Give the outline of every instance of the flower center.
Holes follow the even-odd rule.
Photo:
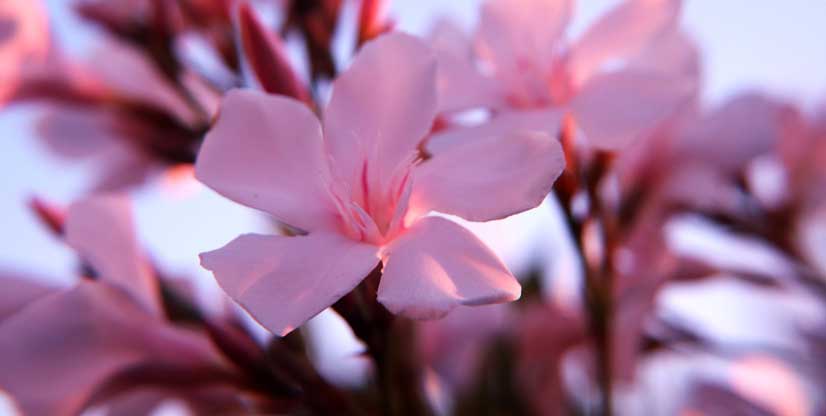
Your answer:
[[[388,175],[382,174],[376,166],[365,159],[359,170],[355,183],[350,186],[333,186],[333,197],[342,221],[341,226],[344,233],[354,240],[380,245],[396,237],[404,228],[404,219],[408,209],[408,204],[412,183],[411,172],[416,160],[412,157],[399,165]]]

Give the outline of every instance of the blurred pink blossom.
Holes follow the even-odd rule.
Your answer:
[[[770,355],[754,354],[739,358],[729,370],[732,386],[740,395],[780,416],[800,416],[812,414],[811,403],[800,375],[790,366],[779,359]]]
[[[201,254],[202,265],[213,272],[223,289],[274,334],[287,334],[352,290],[381,260],[384,272],[378,289],[378,300],[392,312],[416,318],[440,317],[458,305],[476,305],[517,300],[521,287],[498,258],[469,231],[443,217],[423,216],[433,210],[479,221],[501,218],[539,205],[565,164],[558,143],[541,134],[514,134],[507,140],[481,140],[460,146],[430,159],[422,160],[417,149],[432,126],[436,112],[436,61],[427,45],[405,34],[390,34],[366,44],[350,66],[334,83],[332,97],[321,123],[303,104],[291,99],[249,91],[232,91],[226,96],[215,125],[206,138],[196,164],[196,177],[225,197],[272,214],[277,219],[308,234],[291,237],[246,234],[215,251]]]
[[[17,273],[7,272],[2,272],[0,279],[3,285],[3,289],[0,293],[0,323],[8,317],[13,315],[30,302],[35,300],[55,290],[44,283],[40,282],[38,278]]]
[[[47,15],[40,0],[5,0],[0,3],[0,104],[4,103],[9,97],[25,75],[27,65],[45,58],[50,44]]]
[[[118,190],[139,184],[163,170],[165,166],[191,162],[204,124],[174,89],[139,51],[122,42],[107,40],[98,46],[98,54],[107,56],[107,66],[96,65],[89,59],[78,59],[55,55],[46,63],[32,67],[24,83],[14,96],[19,100],[48,99],[50,104],[37,117],[37,134],[49,150],[61,157],[73,160],[90,160],[96,169],[98,179],[92,188],[99,191]],[[194,83],[187,84],[196,96],[202,106],[210,111],[217,107],[217,97],[214,92]]]
[[[157,281],[141,252],[134,231],[132,214],[128,199],[121,196],[104,195],[79,201],[71,206],[67,213],[65,229],[67,243],[73,247],[84,260],[92,264],[101,281],[116,287],[132,296],[137,303],[152,315],[159,316],[161,311]]]
[[[0,388],[7,391],[25,414],[73,415],[94,402],[106,400],[130,384],[167,382],[164,378],[179,375],[192,378],[185,382],[192,391],[224,377],[227,371],[223,359],[203,334],[169,324],[162,315],[156,278],[149,273],[145,260],[138,251],[127,202],[119,197],[107,196],[84,200],[70,207],[66,223],[66,238],[90,264],[99,276],[94,280],[85,280],[70,289],[25,288],[19,284],[13,286],[15,292],[28,297],[34,293],[42,293],[37,299],[27,302],[0,323]],[[162,389],[167,395],[179,394]]]
[[[433,34],[433,42],[438,52],[440,67],[440,110],[448,113],[482,107],[492,111],[490,120],[477,128],[453,133],[448,137],[455,139],[525,129],[546,131],[553,135],[558,134],[561,117],[569,112],[590,143],[598,148],[619,149],[649,133],[678,112],[694,96],[699,78],[698,59],[692,43],[679,31],[678,22],[681,0],[627,0],[603,16],[578,39],[569,41],[564,35],[573,13],[575,0],[489,0],[483,7],[474,46],[459,30],[443,25]],[[450,139],[436,135],[433,144]]]
[[[550,415],[565,414],[566,406],[571,405],[565,401],[567,394],[562,372],[563,358],[573,348],[587,342],[586,334],[587,330],[585,319],[578,311],[573,311],[550,304],[540,305],[529,305],[516,323],[517,332],[517,372],[521,385],[525,390],[525,396],[531,399],[540,413]]]
[[[791,148],[790,141],[799,141],[795,132],[802,120],[797,109],[783,101],[757,93],[743,93],[735,96],[715,107],[702,111],[684,112],[679,119],[635,144],[619,155],[614,170],[618,177],[621,192],[627,196],[645,190],[652,209],[672,209],[677,206],[688,207],[709,212],[735,213],[746,208],[743,194],[738,179],[746,176],[750,166],[761,157],[771,156],[777,147]],[[652,217],[652,212],[642,212],[639,217]]]
[[[458,309],[445,318],[440,320],[423,322],[420,328],[420,345],[423,361],[432,367],[442,382],[453,388],[465,387],[474,381],[475,372],[478,368],[486,348],[495,337],[510,334],[513,324],[518,320],[506,304],[498,304],[469,309]]]

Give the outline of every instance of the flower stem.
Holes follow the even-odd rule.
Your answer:
[[[429,415],[433,413],[423,392],[422,366],[418,357],[415,336],[415,324],[410,320],[390,314],[376,299],[376,292],[381,275],[380,265],[352,292],[337,302],[333,307],[348,323],[356,336],[366,344],[368,355],[374,360],[378,401],[382,414],[392,416],[421,415]]]
[[[616,248],[617,224],[616,215],[603,205],[599,191],[599,184],[607,173],[613,158],[610,153],[597,151],[586,157],[582,157],[577,146],[575,132],[575,123],[572,118],[565,118],[560,138],[566,157],[566,169],[553,187],[563,209],[569,229],[576,243],[584,266],[585,276],[584,288],[585,312],[588,316],[590,333],[594,341],[594,351],[596,366],[596,381],[599,391],[599,407],[595,414],[609,416],[614,415],[613,391],[613,333],[614,297],[613,254]],[[582,194],[587,198],[587,213],[574,213],[574,200]]]

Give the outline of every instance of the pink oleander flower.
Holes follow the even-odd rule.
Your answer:
[[[617,149],[650,132],[677,113],[680,108],[694,96],[699,73],[695,49],[677,28],[681,0],[627,0],[599,19],[578,39],[570,40],[564,36],[574,8],[574,0],[489,0],[483,7],[474,47],[458,29],[442,24],[433,34],[432,41],[438,52],[440,67],[440,111],[447,113],[483,107],[493,112],[489,122],[477,127],[496,133],[522,129],[534,129],[557,134],[562,115],[569,114],[593,146],[606,149]],[[479,129],[460,130],[434,136],[433,146],[469,135],[479,135]]]
[[[366,44],[348,69],[334,82],[331,100],[321,121],[305,106],[294,99],[238,89],[227,93],[213,129],[208,133],[196,163],[196,177],[223,196],[265,212],[306,234],[295,236],[243,234],[223,248],[200,255],[203,266],[212,271],[221,287],[266,327],[277,334],[287,334],[349,292],[381,262],[384,270],[378,289],[378,299],[389,311],[415,318],[436,318],[459,305],[475,305],[511,301],[521,296],[519,284],[496,255],[466,229],[443,217],[425,215],[434,210],[476,221],[499,219],[539,205],[564,166],[560,145],[542,133],[514,133],[507,141],[485,136],[429,159],[420,157],[419,147],[431,128],[437,111],[435,56],[424,43],[408,35],[391,33]]]
[[[189,162],[194,158],[195,146],[200,139],[208,121],[196,113],[146,56],[132,46],[113,39],[108,39],[96,45],[93,57],[107,56],[107,65],[99,65],[91,59],[67,57],[55,50],[47,61],[30,67],[29,72],[11,99],[21,101],[36,100],[47,105],[36,117],[37,136],[49,151],[62,158],[75,161],[88,161],[95,171],[94,191],[112,192],[136,186],[162,174],[169,174],[167,167]],[[188,72],[185,77],[188,88],[210,115],[216,110],[220,95],[205,88],[197,76]]]

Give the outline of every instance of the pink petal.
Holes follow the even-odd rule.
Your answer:
[[[49,37],[48,16],[41,0],[4,0],[0,5],[0,30],[0,47],[3,54],[11,50],[21,53],[28,53],[42,56],[46,53],[49,46]]]
[[[15,89],[26,75],[27,65],[36,62],[40,62],[44,60],[47,54],[50,42],[47,13],[44,6],[40,0],[3,0],[0,4],[0,104],[2,104],[13,94]]]
[[[208,186],[224,196],[242,204],[265,211],[287,224],[307,231],[335,228],[335,209],[328,194],[329,170],[320,126],[316,117],[307,107],[295,100],[248,90],[231,90],[225,97],[217,120],[205,139],[196,162],[196,177]]]
[[[444,112],[450,112],[481,107],[499,107],[503,106],[505,98],[498,82],[493,78],[483,75],[476,66],[471,42],[461,30],[449,21],[442,21],[436,27],[430,37],[430,42],[434,49],[438,63],[438,77],[439,111]]]
[[[224,247],[201,255],[202,266],[212,271],[219,284],[227,294],[242,306],[259,322],[275,334],[285,335],[325,309],[349,292],[378,264],[377,247],[355,242],[336,234],[313,233],[305,236],[289,237],[248,234],[240,236]]]
[[[505,136],[482,136],[449,148],[421,164],[414,172],[414,183],[410,204],[421,212],[432,210],[455,215],[473,221],[486,221],[503,218],[538,206],[550,191],[555,180],[566,166],[561,146],[556,139],[539,132],[516,132]]]
[[[552,107],[535,110],[503,111],[497,114],[491,119],[480,124],[468,127],[457,126],[440,132],[431,136],[427,142],[426,149],[430,154],[439,154],[452,146],[486,137],[506,137],[516,132],[529,131],[537,131],[546,133],[552,137],[558,137],[561,128],[562,112]]]
[[[330,151],[340,174],[348,183],[359,183],[359,173],[366,162],[371,164],[370,171],[379,177],[390,177],[400,163],[408,160],[417,153],[417,147],[429,131],[435,117],[437,101],[436,86],[436,62],[432,52],[423,42],[414,37],[399,33],[381,36],[365,45],[355,58],[350,68],[342,73],[334,83],[331,100],[324,117],[324,128]]]
[[[378,300],[392,312],[419,319],[429,319],[443,316],[458,305],[480,305],[513,301],[520,297],[521,289],[518,283],[498,257],[469,231],[447,219],[436,217],[426,217],[415,223],[412,227],[386,247],[383,256],[384,269],[378,292]]]
[[[132,188],[147,182],[151,174],[162,171],[162,167],[145,154],[125,146],[114,147],[105,156],[96,167],[97,179],[91,188],[94,192],[114,192]]]
[[[139,248],[134,229],[131,207],[127,197],[109,195],[92,197],[72,204],[68,210],[66,222],[66,240],[97,272],[101,281],[111,284],[127,292],[149,312],[160,316],[161,310],[157,282]]]
[[[514,318],[512,311],[506,303],[472,308],[458,308],[443,319],[423,322],[418,326],[418,339],[422,353],[422,359],[439,374],[440,378],[452,387],[466,387],[475,380],[475,373],[490,341],[496,336],[505,333],[511,328]]]
[[[555,52],[573,11],[573,2],[569,0],[490,0],[483,6],[479,28],[478,40],[483,54],[489,57],[498,73],[523,71],[529,65],[542,72],[550,67]]]
[[[48,110],[39,116],[36,123],[38,136],[48,149],[61,157],[87,159],[91,161],[96,169],[97,182],[92,188],[96,191],[113,191],[135,186],[144,182],[151,173],[160,169],[159,164],[143,151],[135,146],[140,137],[134,133],[139,130],[147,135],[158,134],[157,130],[146,129],[128,116],[112,112],[91,111],[87,108],[72,108],[67,105]]]
[[[473,62],[475,55],[472,40],[466,32],[458,25],[455,22],[448,19],[441,19],[435,23],[431,30],[428,39],[431,46],[436,52],[444,52],[452,56],[459,57],[464,61]]]
[[[745,165],[758,156],[768,153],[788,140],[784,140],[792,129],[800,122],[798,110],[788,103],[757,93],[745,93],[733,97],[714,110],[687,126],[678,139],[675,150],[685,158],[692,158],[712,164],[717,168],[733,172],[745,169]]]
[[[124,147],[125,141],[115,133],[111,127],[119,121],[118,117],[108,112],[90,111],[88,109],[71,106],[49,107],[38,116],[36,122],[36,130],[39,138],[48,150],[61,157],[70,158],[89,158],[98,157],[105,158],[107,154],[112,153],[114,147]],[[135,151],[130,146],[129,151]]]
[[[97,282],[86,281],[71,290],[46,296],[0,324],[0,389],[7,391],[26,415],[76,415],[100,385],[118,371],[142,362],[167,363],[193,365],[217,363],[219,358],[206,339],[189,332],[164,325],[145,313],[120,291]]]
[[[593,77],[572,101],[571,108],[578,124],[593,145],[605,149],[618,149],[626,146],[635,140],[652,131],[677,113],[693,97],[696,85],[683,77],[662,76],[651,72],[630,70],[603,74]]]
[[[95,50],[90,59],[82,64],[82,73],[75,75],[82,78],[74,80],[81,84],[85,83],[98,84],[109,90],[118,97],[132,101],[137,101],[164,110],[173,115],[182,122],[190,125],[197,122],[199,115],[195,113],[167,79],[152,62],[145,53],[131,45],[107,36],[106,40],[95,46]],[[96,59],[101,56],[106,56],[106,65],[102,65]]]
[[[56,290],[43,283],[39,282],[37,278],[3,272],[0,278],[0,285],[3,289],[0,293],[0,322],[18,312],[29,303],[49,294]]]
[[[692,162],[688,160],[676,165],[666,178],[663,185],[663,189],[658,197],[663,199],[662,205],[669,204],[695,208],[703,210],[725,213],[731,213],[735,215],[742,210],[741,195],[730,177],[716,169],[710,169],[708,164]],[[703,192],[697,192],[699,188]]]
[[[681,76],[699,83],[701,72],[701,59],[697,47],[687,34],[679,30],[668,30],[652,42],[638,55],[629,62],[629,67],[638,70],[646,70],[674,76]]]
[[[612,10],[591,26],[579,40],[572,46],[570,68],[575,84],[580,85],[603,66],[613,60],[623,60],[638,54],[660,35],[676,26],[681,6],[681,0],[627,0]]]

